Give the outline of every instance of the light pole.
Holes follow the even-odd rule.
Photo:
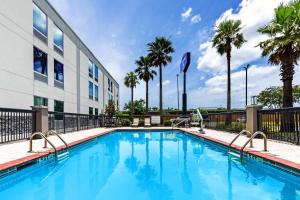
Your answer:
[[[179,101],[179,81],[178,83],[179,79],[178,81],[179,75],[180,74],[175,75],[177,76],[177,98],[178,110],[179,112],[179,106],[180,108]]]
[[[246,99],[245,100],[245,105],[247,108],[247,100],[248,96],[247,98],[248,94],[248,68],[251,66],[249,64],[245,67],[244,68],[246,72],[246,84],[245,89],[246,87],[245,95]]]

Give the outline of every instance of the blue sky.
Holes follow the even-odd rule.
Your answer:
[[[244,93],[245,89],[245,73],[241,68],[250,62],[251,66],[249,73],[249,96],[255,95],[265,88],[274,85],[281,85],[278,66],[270,66],[265,59],[260,56],[260,49],[256,47],[257,43],[265,38],[256,32],[257,28],[269,22],[273,16],[273,9],[281,2],[285,2],[289,0],[228,0],[224,1],[216,0],[106,0],[49,0],[52,4],[98,58],[103,65],[107,68],[120,84],[120,90],[121,106],[130,99],[130,90],[124,87],[123,80],[126,73],[135,69],[135,60],[141,56],[147,53],[147,43],[151,42],[156,36],[164,36],[171,39],[175,50],[172,63],[165,67],[163,72],[164,86],[164,107],[177,107],[176,76],[179,71],[179,63],[184,52],[190,51],[192,55],[192,60],[188,75],[187,85],[188,93],[188,108],[226,106],[226,58],[219,56],[211,46],[211,39],[214,33],[215,27],[221,21],[227,19],[240,19],[243,23],[242,32],[248,42],[239,50],[233,49],[232,62],[232,107],[237,108],[244,107],[245,97]],[[158,76],[150,84],[150,106],[158,106]],[[143,82],[135,89],[135,99],[145,98],[145,86]],[[295,85],[300,83],[299,72],[299,67],[297,67],[294,81]],[[182,74],[180,80],[180,88],[182,85]]]

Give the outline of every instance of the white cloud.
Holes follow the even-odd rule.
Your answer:
[[[176,36],[177,34],[178,36],[182,34],[182,32],[180,30],[176,32]]]
[[[225,107],[226,105],[227,81],[227,77],[226,73],[221,75],[217,75],[205,81],[204,87],[199,88],[192,91],[188,91],[189,104],[193,107],[202,106],[216,107],[221,106]],[[280,71],[278,66],[270,66],[268,65],[260,66],[252,65],[248,70],[248,103],[250,103],[250,97],[257,94],[261,91],[268,87],[273,86],[281,86],[282,82],[279,75]],[[245,104],[245,71],[238,71],[231,74],[232,96],[232,108],[242,108]],[[294,84],[300,84],[300,69],[298,65],[295,69],[296,73],[294,77]]]
[[[182,21],[185,21],[191,17],[192,13],[192,8],[190,7],[187,9],[183,11],[185,12],[181,13],[181,17]]]
[[[194,24],[199,23],[201,21],[201,17],[200,14],[196,14],[198,15],[194,15],[191,19],[191,23]]]
[[[238,19],[242,21],[242,32],[244,36],[247,41],[240,49],[233,48],[232,53],[232,69],[235,69],[241,65],[253,60],[255,60],[261,57],[261,50],[256,45],[261,41],[265,39],[265,37],[257,32],[258,28],[268,23],[273,18],[274,14],[274,8],[278,6],[283,0],[243,0],[240,4],[237,13],[232,8],[226,11],[216,20],[215,24],[216,26],[222,21],[226,19],[231,19],[236,20]],[[221,56],[217,53],[215,48],[212,48],[212,44],[210,40],[201,44],[199,48],[201,55],[198,59],[198,66],[197,66],[199,70],[211,71],[215,73],[221,73],[226,71],[226,56]]]
[[[170,80],[166,80],[162,82],[162,85],[165,86],[170,84],[172,82]],[[156,85],[158,88],[159,84],[159,83],[157,83]]]

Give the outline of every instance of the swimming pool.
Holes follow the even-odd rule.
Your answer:
[[[56,162],[52,159],[30,166],[10,175],[0,179],[0,199],[57,200],[80,200],[96,200],[101,199],[108,200],[123,199],[127,200],[160,199],[186,200],[201,199],[210,200],[214,199],[227,200],[233,199],[242,200],[246,199],[273,200],[279,199],[286,200],[293,200],[300,199],[300,178],[298,177],[257,161],[247,159],[242,163],[236,157],[228,157],[226,148],[179,131],[116,131],[85,143],[71,149],[69,158]]]

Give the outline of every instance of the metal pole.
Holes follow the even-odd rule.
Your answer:
[[[184,72],[184,84],[183,99],[182,105],[183,109],[183,116],[186,116],[187,112],[187,101],[186,86],[186,72]]]
[[[245,98],[245,106],[247,107],[248,92],[248,68],[251,66],[249,64],[245,67],[244,68],[246,72],[246,84],[245,88],[246,86],[245,96],[246,100]]]
[[[179,81],[178,83],[179,79],[178,81],[179,75],[180,74],[175,75],[177,76],[177,98],[178,110],[179,112],[179,106],[180,108],[179,101],[180,101],[179,98]]]

